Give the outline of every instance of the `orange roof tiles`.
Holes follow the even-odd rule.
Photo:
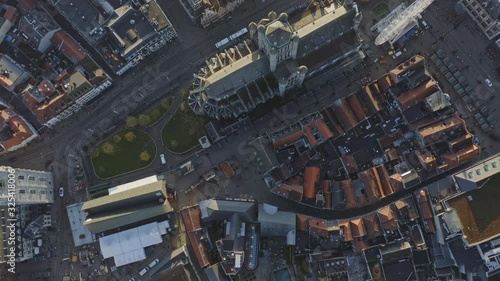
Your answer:
[[[282,184],[277,186],[271,191],[273,192],[280,195],[296,201],[301,201],[302,199],[303,193],[303,189],[301,186],[293,184],[292,185],[284,183]]]
[[[400,173],[398,173],[390,175],[390,181],[395,191],[396,192],[400,191],[404,189],[404,185],[402,181],[402,178]]]
[[[3,126],[7,120],[7,122],[13,132],[13,134],[11,138],[7,140],[2,142],[2,144],[6,150],[8,150],[16,146],[21,144],[30,137],[34,135],[34,132],[31,130],[26,122],[9,109],[5,109],[1,111],[0,120]]]
[[[296,226],[297,230],[302,231],[308,231],[309,223],[309,216],[300,214],[297,214],[296,217]]]
[[[397,229],[398,225],[391,208],[390,207],[389,205],[378,210],[377,213],[378,216],[383,228],[386,230],[390,230],[393,231]]]
[[[317,143],[317,141],[313,134],[312,134],[310,126],[306,125],[303,129],[304,132],[311,146],[315,146]]]
[[[201,225],[201,213],[198,205],[190,207],[186,208],[185,208],[180,211],[181,215],[186,231],[187,232],[195,230],[202,228]]]
[[[349,179],[341,181],[341,185],[345,195],[346,203],[346,208],[353,208],[357,207],[356,198],[354,192],[353,183],[351,179]]]
[[[49,102],[40,105],[34,109],[34,113],[37,118],[40,122],[40,123],[44,123],[48,121],[59,113],[64,105],[71,101],[71,99],[66,95],[58,95],[50,100]]]
[[[376,81],[381,91],[384,92],[390,88],[393,84],[391,79],[390,79],[389,75],[384,75],[384,76],[380,78]]]
[[[329,209],[332,209],[332,194],[329,192],[325,192],[324,195],[326,202],[325,207]]]
[[[56,32],[52,38],[52,42],[57,46],[61,46],[61,50],[70,60],[73,59],[77,61],[81,61],[87,54],[85,50],[71,37],[65,32],[65,31],[61,30]]]
[[[304,195],[305,197],[310,199],[315,198],[317,192],[316,188],[316,184],[319,179],[320,169],[321,168],[317,167],[310,166],[305,168],[304,183]]]
[[[448,153],[440,156],[441,160],[446,164],[447,164],[446,168],[449,169],[455,167],[456,167],[462,163],[469,161],[478,157],[480,157],[479,156],[481,152],[481,148],[475,144],[471,144],[456,153]]]
[[[379,180],[380,178],[381,188],[381,192],[383,197],[387,196],[393,193],[394,192],[391,185],[389,178],[389,176],[385,167],[386,166],[381,165],[376,167],[376,170],[378,174]]]
[[[332,107],[329,107],[324,110],[325,114],[326,113],[328,120],[331,124],[331,129],[335,131],[331,132],[335,135],[340,135],[344,133],[344,129],[342,127],[334,114]]]
[[[320,118],[316,120],[315,119],[314,124],[315,126],[318,130],[324,139],[326,140],[333,137],[334,135],[330,129],[328,127],[325,122],[323,118]]]
[[[60,83],[64,81],[65,79],[69,77],[69,72],[68,74],[67,70],[62,71],[59,75],[58,75],[54,78],[54,82],[56,83]]]
[[[310,233],[321,237],[325,238],[329,237],[329,234],[326,223],[326,220],[315,218],[310,217],[309,220]]]
[[[378,237],[381,233],[380,227],[379,223],[378,218],[375,213],[371,213],[369,214],[364,216],[363,219],[364,225],[366,229],[367,233],[370,238]]]
[[[16,17],[18,13],[16,8],[12,6],[9,6],[6,11],[4,15],[4,19],[8,20],[12,23],[14,23]]]
[[[285,146],[286,146],[290,145],[294,143],[304,136],[304,132],[303,130],[299,130],[279,139],[273,143],[273,144],[274,149],[279,149]]]
[[[418,132],[421,137],[426,145],[434,142],[443,140],[443,132],[444,133],[452,130],[456,130],[461,129],[466,130],[466,125],[465,121],[461,118],[457,116],[453,116],[444,120],[440,120],[422,128],[420,128]]]
[[[350,222],[347,220],[343,221],[341,221],[339,222],[339,226],[343,232],[344,240],[344,241],[348,242],[353,240],[353,238],[350,226]]]
[[[376,179],[371,170],[370,168],[370,170],[366,170],[359,173],[358,174],[358,175],[364,186],[364,189],[367,195],[369,202],[373,202],[378,201],[380,197],[381,197],[378,189],[378,185]]]
[[[349,155],[345,154],[340,156],[340,158],[344,166],[344,167],[349,174],[354,173],[356,173],[358,170],[358,166],[355,160],[353,155]]]
[[[369,245],[367,241],[360,240],[354,239],[353,241],[354,247],[354,251],[358,253],[360,253],[365,250],[369,248]]]
[[[330,190],[331,180],[323,180],[322,187],[322,191],[325,192],[323,193],[330,192]]]
[[[53,84],[49,80],[45,79],[38,85],[38,89],[42,94],[46,95],[50,95],[55,92],[55,89]]]
[[[365,119],[368,116],[366,116],[364,107],[359,99],[356,95],[353,94],[346,98],[346,101],[354,114],[358,121],[359,122]]]
[[[402,110],[405,110],[412,106],[413,106],[423,101],[427,97],[438,90],[437,83],[431,79],[423,83],[415,88],[408,91],[402,95],[397,98],[399,103]]]
[[[366,235],[366,233],[363,222],[362,218],[358,218],[350,220],[350,224],[351,230],[353,237],[362,237]]]
[[[418,149],[415,153],[418,159],[422,165],[425,170],[430,171],[435,171],[437,167],[437,161],[433,154],[428,150],[426,148],[422,154]]]
[[[360,207],[365,206],[369,204],[369,202],[366,195],[365,194],[361,194],[356,196],[357,207]]]
[[[189,232],[188,234],[188,238],[193,249],[198,262],[201,268],[203,268],[209,265],[210,265],[210,263],[206,254],[206,250],[204,246],[204,243],[201,243],[200,239],[201,234],[196,232]]]
[[[423,189],[421,189],[418,193],[418,201],[421,212],[422,218],[424,221],[424,226],[427,233],[434,233],[435,231],[435,227],[431,207],[428,196],[427,190]]]
[[[358,122],[357,121],[353,113],[350,109],[349,107],[343,99],[340,99],[334,102],[334,104],[335,108],[334,113],[346,131],[356,126]]]

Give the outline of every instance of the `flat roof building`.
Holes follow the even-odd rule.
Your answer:
[[[476,24],[490,40],[496,38],[500,33],[500,1],[496,0],[478,1],[480,0],[459,0],[458,2],[470,16]]]
[[[14,91],[15,87],[27,81],[31,76],[25,69],[10,57],[7,55],[0,53],[0,84],[5,88],[10,91]]]
[[[133,226],[139,223],[144,223],[150,221],[154,221],[165,220],[168,213],[174,211],[167,200],[166,181],[158,181],[151,183],[132,189],[109,195],[88,201],[83,204],[82,209],[86,214],[86,219],[84,224],[93,234],[111,231],[118,228],[122,229]]]

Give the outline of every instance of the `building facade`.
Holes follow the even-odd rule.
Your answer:
[[[236,117],[251,111],[258,105],[278,96],[283,97],[288,90],[301,87],[309,72],[316,73],[328,67],[335,66],[339,60],[354,60],[350,58],[358,55],[361,46],[357,38],[357,28],[361,15],[352,5],[340,5],[331,1],[319,1],[312,4],[307,10],[291,18],[285,13],[278,15],[274,12],[270,12],[267,18],[263,19],[257,23],[253,22],[248,25],[249,38],[209,59],[206,64],[194,76],[194,81],[190,91],[189,104],[196,114],[204,114],[217,119]]]
[[[50,172],[22,169],[17,169],[5,166],[0,166],[0,211],[1,215],[0,220],[0,263],[13,262],[20,262],[32,258],[34,254],[34,239],[40,236],[41,231],[46,227],[51,225],[51,221],[50,216],[42,212],[38,212],[39,207],[54,203],[54,185],[53,176]],[[15,201],[15,206],[11,204]]]

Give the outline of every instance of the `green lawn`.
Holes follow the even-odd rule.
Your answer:
[[[165,146],[171,151],[175,153],[182,153],[186,152],[199,144],[198,139],[204,135],[204,127],[210,120],[209,118],[197,115],[192,111],[186,101],[183,101],[174,115],[164,127],[162,133],[162,139]]]
[[[128,172],[146,167],[152,162],[156,154],[156,146],[153,140],[145,133],[141,131],[132,129],[127,129],[109,137],[98,146],[93,149],[92,154],[92,161],[94,170],[97,176],[101,178],[108,178]],[[102,146],[107,143],[112,144],[114,149],[113,153],[110,155],[105,153]],[[128,132],[133,132],[135,135],[135,139],[131,142],[127,141],[124,135]],[[140,159],[140,153],[146,150],[150,157],[146,162]],[[117,142],[117,138],[114,136],[119,136],[121,140]]]

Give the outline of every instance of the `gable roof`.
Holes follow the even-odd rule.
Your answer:
[[[59,47],[66,57],[74,62],[78,62],[85,58],[87,54],[85,50],[71,37],[64,31],[60,30],[55,33],[52,38],[52,42],[53,42],[55,46]]]

